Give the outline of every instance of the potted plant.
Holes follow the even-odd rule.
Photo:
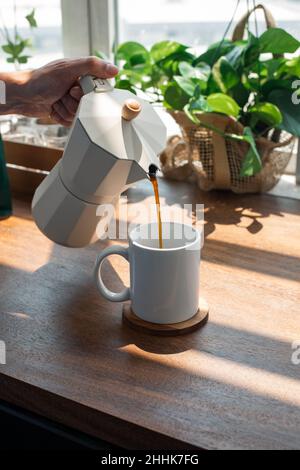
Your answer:
[[[116,57],[123,64],[116,83],[116,87],[147,93],[151,101],[162,104],[181,126],[183,138],[172,139],[161,157],[164,172],[173,178],[195,175],[202,189],[229,188],[236,192],[255,192],[270,189],[278,180],[289,160],[291,150],[283,152],[283,148],[291,144],[294,136],[300,136],[300,107],[292,103],[298,95],[296,87],[300,72],[300,57],[286,58],[285,53],[294,54],[300,46],[300,42],[284,30],[276,27],[273,16],[264,6],[258,5],[238,22],[231,39],[224,39],[210,47],[198,57],[185,45],[170,41],[155,43],[150,50],[135,42],[126,42],[118,47]],[[255,36],[248,30],[248,38],[243,38],[250,14],[257,8],[262,8],[265,14],[267,29],[261,36]]]

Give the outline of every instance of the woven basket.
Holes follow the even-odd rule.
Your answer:
[[[263,168],[258,174],[248,177],[240,177],[240,171],[242,162],[249,148],[247,143],[234,141],[230,139],[226,139],[212,131],[195,124],[181,111],[169,112],[181,128],[182,136],[173,136],[168,142],[166,150],[161,154],[162,171],[166,177],[178,180],[189,180],[196,181],[201,189],[205,190],[218,189],[229,189],[237,193],[251,193],[267,191],[276,185],[284,171],[292,155],[295,138],[291,135],[282,131],[270,131],[268,138],[261,137],[256,140],[257,147],[261,157]],[[232,118],[224,115],[209,113],[198,117],[203,123],[212,125],[227,133],[234,133],[242,135],[244,129],[242,125]],[[234,41],[242,38],[249,15],[254,11],[254,9],[243,17],[237,25],[233,34]],[[271,13],[262,4],[255,6],[264,10],[267,27],[275,27],[275,22]]]

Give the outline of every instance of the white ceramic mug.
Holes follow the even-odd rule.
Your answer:
[[[157,236],[158,231],[157,224],[147,224],[139,226],[129,234],[129,247],[117,246],[112,246],[101,252],[97,258],[94,273],[96,284],[101,294],[107,299],[114,302],[119,302],[131,300],[131,308],[135,315],[146,321],[159,324],[170,324],[185,321],[193,317],[197,312],[199,306],[200,256],[201,237],[198,231],[191,226],[177,223],[164,223],[162,228],[163,238],[163,249],[159,248]],[[104,259],[113,254],[118,254],[130,262],[130,288],[125,288],[121,293],[115,293],[109,290],[104,284],[101,273],[101,267]]]

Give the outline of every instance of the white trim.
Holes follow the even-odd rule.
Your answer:
[[[117,34],[117,0],[61,0],[62,12],[63,32],[64,54],[68,57],[75,57],[93,54],[96,49],[104,52],[110,59]]]
[[[115,20],[117,15],[115,8],[116,4],[115,0],[89,0],[90,8],[91,41],[92,53],[96,50],[100,50],[106,54],[111,59],[113,55],[116,35],[116,24]]]
[[[90,41],[88,4],[88,0],[61,0],[62,16],[63,41],[64,55],[67,57],[75,57],[90,55]]]

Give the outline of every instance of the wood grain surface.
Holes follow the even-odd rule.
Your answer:
[[[100,297],[93,284],[92,272],[96,254],[111,242],[102,241],[84,249],[68,249],[54,245],[39,232],[31,218],[29,200],[15,199],[13,217],[0,221],[0,340],[5,341],[7,349],[7,365],[0,365],[0,398],[49,418],[120,446],[136,449],[170,448],[233,449],[300,449],[300,366],[292,363],[292,342],[300,339],[300,292],[299,285],[300,263],[300,201],[259,195],[235,195],[223,192],[204,193],[189,185],[161,181],[160,189],[163,206],[173,207],[196,202],[205,204],[205,238],[201,264],[201,295],[207,299],[210,309],[210,320],[202,329],[186,336],[162,338],[135,332],[122,324],[122,304],[113,304]],[[103,267],[108,286],[116,290],[128,283],[128,264],[114,255]],[[153,200],[150,182],[143,182],[128,191],[128,207],[132,217],[141,203],[149,205]]]

